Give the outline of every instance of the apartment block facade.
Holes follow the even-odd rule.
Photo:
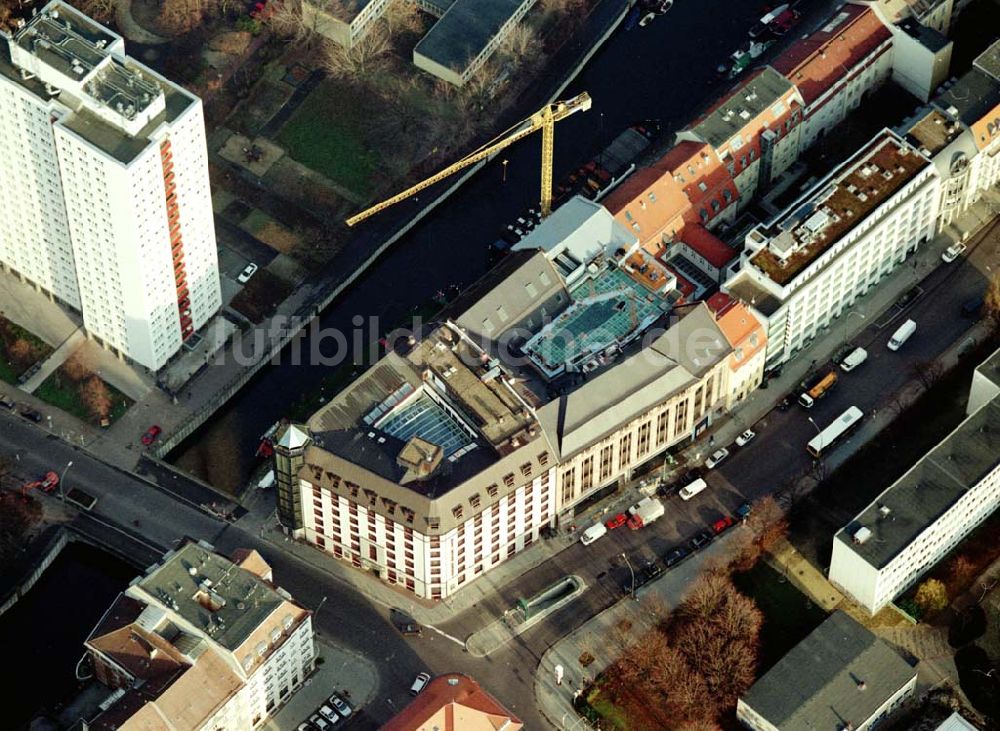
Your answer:
[[[919,580],[925,571],[943,557],[1000,506],[1000,454],[997,450],[997,435],[1000,431],[1000,397],[994,395],[1000,383],[997,372],[1000,355],[999,351],[979,367],[970,396],[970,406],[980,404],[956,429],[834,536],[829,580],[874,614]]]
[[[284,590],[274,585],[270,567],[256,551],[240,549],[230,558],[219,555],[205,542],[186,542],[132,582],[105,613],[84,644],[96,679],[113,691],[83,727],[95,731],[137,731],[154,727],[182,730],[242,731],[258,728],[286,702],[312,672],[315,662],[311,613],[296,604]]]
[[[123,39],[58,1],[51,3],[8,38],[0,54],[0,181],[21,215],[0,221],[0,263],[81,314],[88,334],[120,355],[153,371],[161,369],[222,305],[208,174],[204,125],[200,100],[125,55]]]
[[[921,153],[887,129],[767,224],[756,226],[747,236],[740,270],[724,284],[723,290],[747,303],[767,328],[767,369],[784,363],[845,313],[855,301],[908,258],[936,232],[941,183],[935,167]]]

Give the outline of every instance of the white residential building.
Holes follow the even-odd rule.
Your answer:
[[[153,371],[160,369],[222,305],[208,175],[204,125],[200,100],[125,55],[123,39],[59,1],[50,3],[0,46],[0,179],[9,209],[19,213],[0,220],[0,263],[67,305],[82,312],[86,332],[119,354]]]
[[[274,585],[270,567],[256,551],[240,549],[231,560],[214,552],[210,544],[189,542],[172,551],[129,586],[109,608],[85,642],[96,678],[113,691],[95,717],[83,723],[91,731],[137,731],[163,727],[179,731],[244,731],[261,727],[302,685],[313,669],[315,652],[310,612],[295,603],[283,589]]]
[[[981,405],[954,431],[834,536],[829,580],[874,614],[921,578],[923,573],[953,549],[962,539],[1000,506],[1000,452],[997,447],[1000,430],[1000,397],[994,396]],[[990,390],[974,382],[969,402],[979,401],[1000,383],[997,377],[999,351],[980,367],[978,377],[993,384]]]
[[[737,718],[743,727],[755,731],[803,731],[810,729],[869,731],[876,728],[912,696],[916,687],[917,670],[903,659],[890,645],[839,609],[784,656],[737,701]]]
[[[722,289],[746,302],[767,327],[767,369],[779,366],[828,328],[834,320],[935,234],[940,198],[938,172],[926,157],[886,129],[789,207],[766,224],[755,227],[747,236],[740,271],[724,284]]]

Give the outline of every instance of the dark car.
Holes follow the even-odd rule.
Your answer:
[[[752,507],[750,502],[744,502],[739,506],[738,506],[735,512],[736,517],[740,519],[745,519],[751,514]]]
[[[34,409],[29,408],[25,408],[20,411],[20,415],[25,418],[31,421],[36,423],[40,423],[43,419],[43,415],[38,411]]]
[[[396,626],[403,636],[411,636],[422,637],[422,629],[420,625],[415,623],[403,623]]]
[[[962,316],[969,318],[975,318],[979,316],[984,303],[984,300],[980,297],[976,297],[965,302],[962,307]]]
[[[654,561],[650,561],[640,569],[641,583],[644,584],[648,583],[661,576],[665,571],[665,567]]]
[[[684,546],[678,546],[673,548],[664,555],[664,562],[667,568],[670,568],[678,564],[690,555],[690,549]]]
[[[5,394],[0,394],[0,406],[13,411],[16,405],[14,401],[10,400]]]
[[[693,550],[699,550],[713,541],[714,535],[710,529],[705,529],[692,538],[689,544]]]

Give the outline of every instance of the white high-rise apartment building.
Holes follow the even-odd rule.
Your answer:
[[[0,217],[0,263],[82,314],[86,331],[118,354],[152,370],[159,370],[220,307],[221,299],[201,100],[125,55],[123,39],[58,0],[51,3],[0,44],[0,182],[7,210],[18,214]]]

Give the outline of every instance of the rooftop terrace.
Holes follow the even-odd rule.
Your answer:
[[[254,630],[285,602],[278,593],[255,575],[239,567],[227,559],[195,543],[187,543],[150,573],[138,580],[138,585],[148,594],[172,609],[187,621],[205,632],[226,649],[233,650],[240,646]],[[286,621],[293,621],[290,613]]]
[[[949,144],[963,132],[962,127],[950,119],[938,110],[934,109],[914,124],[907,132],[907,138],[920,148],[926,150],[930,155],[934,155]]]
[[[748,236],[748,243],[765,246],[750,258],[750,263],[779,285],[786,285],[845,235],[875,211],[921,170],[929,164],[928,160],[887,132],[879,137],[837,170],[784,213],[765,226],[755,228]]]
[[[602,267],[592,263],[588,268],[588,274],[570,290],[572,304],[528,341],[524,348],[535,365],[549,378],[582,364],[584,370],[592,370],[603,364],[601,359],[609,349],[616,350],[631,340],[671,309],[668,300],[648,291],[643,283],[629,276],[626,272],[611,264]]]

